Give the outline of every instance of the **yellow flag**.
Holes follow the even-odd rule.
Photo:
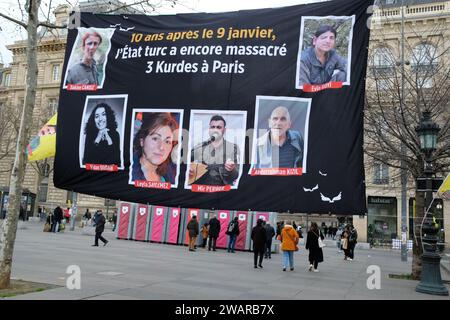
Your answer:
[[[27,147],[26,153],[28,157],[28,161],[35,161],[44,159],[55,155],[56,143],[56,134],[57,112],[39,131],[38,135],[33,138]]]
[[[438,190],[438,195],[442,198],[448,200],[450,200],[450,174],[448,174],[443,183]]]

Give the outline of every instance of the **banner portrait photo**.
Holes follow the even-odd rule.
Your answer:
[[[96,14],[81,12],[79,24],[68,31],[59,102],[54,170],[54,185],[58,188],[100,197],[163,207],[272,212],[331,213],[346,215],[363,215],[367,213],[363,149],[363,112],[369,36],[368,22],[371,0],[333,0],[285,7],[217,13],[195,13],[171,15],[117,14]]]

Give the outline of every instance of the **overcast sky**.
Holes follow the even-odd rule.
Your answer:
[[[266,8],[287,6],[315,2],[320,2],[325,0],[180,0],[180,4],[173,8],[169,7],[164,7],[158,10],[161,14],[168,14],[196,12],[221,12],[242,10],[249,9]],[[0,18],[0,62],[9,63],[12,61],[12,54],[5,46],[12,43],[17,40],[21,40],[24,35],[17,31],[19,29],[11,23],[6,22],[5,18]],[[22,0],[2,0],[0,10],[16,18],[20,19],[21,12],[18,3],[26,2]],[[53,0],[52,5],[69,2],[65,0]],[[41,7],[45,10],[49,9],[45,6],[49,1],[43,0]],[[129,2],[126,0],[123,2]]]

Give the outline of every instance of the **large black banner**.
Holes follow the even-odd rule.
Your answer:
[[[165,16],[81,14],[79,27],[69,30],[59,105],[54,180],[55,187],[107,198],[166,206],[240,210],[351,214],[366,213],[363,159],[363,109],[369,30],[367,26],[369,0],[339,0],[288,7],[213,14],[188,14]]]

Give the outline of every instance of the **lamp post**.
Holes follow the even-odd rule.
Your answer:
[[[425,212],[424,221],[421,227],[422,242],[424,251],[422,255],[422,270],[421,281],[415,290],[422,293],[437,295],[448,295],[448,289],[443,285],[440,271],[440,256],[437,252],[437,243],[438,239],[437,234],[438,231],[433,224],[432,216],[428,215],[432,202],[433,192],[432,185],[434,170],[431,156],[436,147],[437,134],[440,130],[439,126],[431,119],[431,113],[428,111],[424,111],[419,126],[415,129],[419,137],[421,150],[425,156],[424,173],[426,183],[425,204]]]

